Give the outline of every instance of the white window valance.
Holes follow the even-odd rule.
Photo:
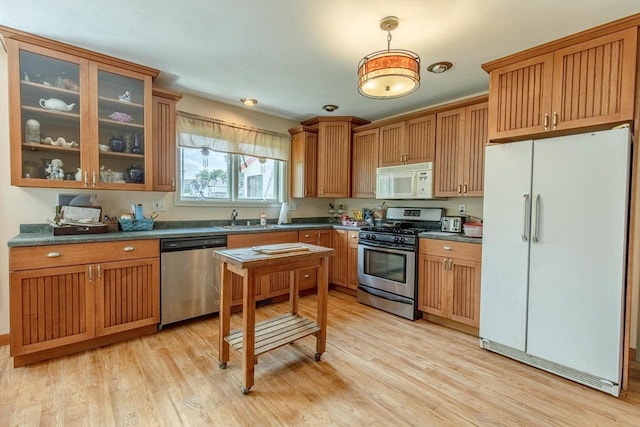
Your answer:
[[[235,124],[216,119],[178,111],[176,125],[179,146],[197,148],[207,148],[217,151],[288,161],[290,154],[290,137],[284,134]]]

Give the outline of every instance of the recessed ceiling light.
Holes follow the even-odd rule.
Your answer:
[[[322,110],[323,109],[329,112],[332,112],[338,109],[339,107],[336,105],[331,104],[327,104],[327,105],[322,106]]]
[[[255,106],[258,102],[256,99],[250,98],[240,98],[241,102],[247,106]]]
[[[437,62],[432,64],[427,67],[427,71],[437,74],[443,73],[447,71],[452,68],[452,63],[450,62]]]

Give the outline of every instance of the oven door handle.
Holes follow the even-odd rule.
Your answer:
[[[415,250],[408,248],[404,249],[392,248],[381,246],[359,243],[359,247],[361,247],[364,249],[376,250],[382,252],[398,254],[404,255],[410,253],[415,253]]]
[[[358,286],[358,290],[372,295],[378,297],[391,301],[411,305],[414,301],[410,299],[397,296],[391,296],[387,293],[383,292],[380,292],[375,289],[367,287],[361,285]]]

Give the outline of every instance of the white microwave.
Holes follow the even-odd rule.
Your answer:
[[[420,163],[376,168],[377,172],[376,199],[433,199],[433,162]]]

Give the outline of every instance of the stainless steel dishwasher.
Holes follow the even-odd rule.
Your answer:
[[[161,239],[161,316],[160,327],[175,322],[217,312],[220,306],[220,283],[219,264],[213,260],[213,251],[217,249],[225,249],[227,241],[226,235],[202,238],[187,238]]]

